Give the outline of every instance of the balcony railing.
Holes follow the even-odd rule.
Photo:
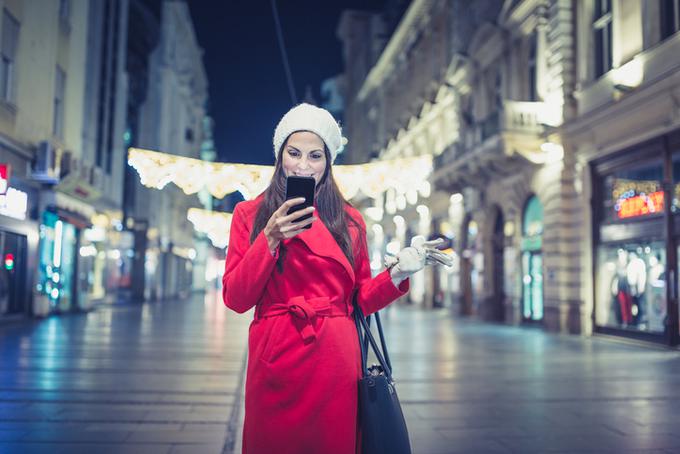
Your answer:
[[[553,123],[554,119],[551,117],[548,104],[544,102],[528,102],[514,101],[506,100],[503,105],[503,130],[508,131],[539,134],[544,131],[545,125]]]
[[[548,104],[544,102],[526,102],[505,100],[501,109],[495,111],[482,120],[476,122],[473,126],[461,131],[461,141],[454,143],[441,154],[435,158],[434,165],[438,167],[454,162],[470,151],[481,145],[489,139],[503,132],[538,135],[545,132],[546,126],[554,123]]]

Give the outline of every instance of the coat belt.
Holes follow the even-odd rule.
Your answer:
[[[289,299],[288,301],[281,303],[274,303],[266,306],[259,314],[259,318],[263,318],[282,315],[289,314],[294,318],[294,322],[302,337],[304,343],[314,341],[316,337],[316,331],[313,324],[314,317],[328,317],[347,316],[347,312],[342,310],[338,307],[331,304],[329,297],[319,297],[306,299],[304,296],[297,296]]]

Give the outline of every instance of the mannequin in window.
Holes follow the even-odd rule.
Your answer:
[[[649,324],[649,329],[655,331],[663,331],[665,327],[665,320],[667,313],[665,291],[666,284],[665,267],[661,260],[660,254],[649,256],[648,263],[648,280],[649,288],[646,297],[647,304],[645,310],[646,317]]]
[[[646,287],[647,273],[647,267],[645,261],[638,256],[636,252],[630,251],[628,257],[628,264],[626,268],[626,277],[630,288],[632,300],[631,313],[633,317],[633,323],[637,325],[644,320],[644,315],[642,305]]]
[[[616,270],[612,279],[611,290],[613,298],[612,304],[613,308],[613,312],[616,318],[616,322],[620,325],[627,326],[632,323],[632,296],[626,273],[628,262],[628,253],[623,249],[618,249],[617,254]]]

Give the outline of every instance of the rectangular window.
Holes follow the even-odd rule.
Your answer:
[[[64,108],[64,101],[66,77],[65,73],[57,64],[56,71],[54,102],[53,123],[53,135],[59,138],[63,138]]]
[[[611,0],[595,0],[595,4],[593,20],[594,46],[595,59],[594,63],[595,77],[598,78],[610,70],[613,64],[612,55],[612,17]]]
[[[680,31],[680,0],[660,0],[661,37],[662,41],[663,40]]]
[[[528,89],[528,100],[533,102],[538,101],[537,86],[537,33],[535,32],[531,34],[529,42],[528,67],[528,80],[529,84]]]
[[[15,101],[14,85],[17,47],[20,25],[18,21],[6,10],[3,10],[2,29],[2,41],[0,49],[0,99],[10,103]]]

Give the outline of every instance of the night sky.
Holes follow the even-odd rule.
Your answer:
[[[188,2],[199,43],[204,50],[204,62],[209,80],[210,102],[209,111],[215,122],[214,136],[220,161],[265,164],[273,164],[272,138],[274,129],[279,119],[292,105],[276,34],[270,0],[192,0]],[[343,68],[341,43],[336,37],[336,30],[341,11],[347,9],[378,10],[384,2],[379,0],[278,0],[277,5],[292,74],[299,102],[304,98],[306,86],[311,86],[315,100],[321,104],[319,92],[321,82],[342,72]]]

